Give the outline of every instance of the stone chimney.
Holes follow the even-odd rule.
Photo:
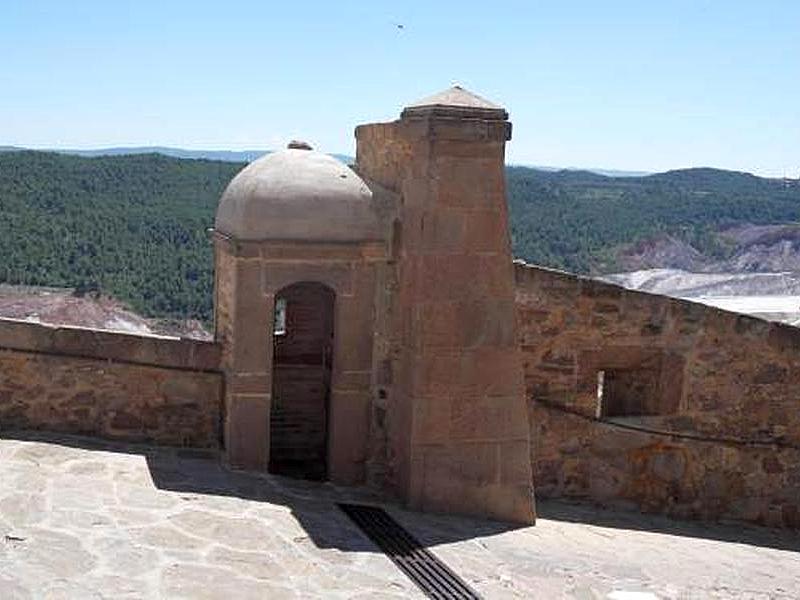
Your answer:
[[[357,168],[362,175],[400,195],[393,247],[397,286],[392,298],[396,346],[393,354],[391,403],[387,415],[395,482],[401,495],[413,509],[475,515],[522,523],[534,522],[528,419],[516,325],[513,272],[505,194],[504,149],[512,128],[505,110],[460,87],[455,87],[405,107],[398,121],[357,127]]]

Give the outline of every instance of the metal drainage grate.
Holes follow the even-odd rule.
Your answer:
[[[425,548],[382,509],[370,506],[339,503],[340,508],[428,597],[438,599],[480,599],[477,593],[473,590],[457,575]]]

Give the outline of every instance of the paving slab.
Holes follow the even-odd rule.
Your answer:
[[[486,521],[409,512],[367,490],[227,471],[213,454],[113,443],[71,437],[4,433],[0,437],[0,595],[1,599],[312,598],[422,598],[417,589],[337,507],[336,502],[361,502],[380,505],[485,598],[567,598],[625,600],[656,598],[800,598],[800,537],[799,533],[736,525],[703,525],[555,502],[540,502],[537,526],[519,528]]]

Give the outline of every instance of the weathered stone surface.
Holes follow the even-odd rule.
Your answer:
[[[800,402],[792,375],[800,371],[800,355],[793,346],[799,335],[784,326],[670,298],[625,290],[608,284],[518,263],[516,267],[517,306],[529,401],[534,479],[542,497],[577,497],[681,517],[709,519],[731,518],[787,527],[797,527],[794,498],[800,497]],[[639,405],[638,411],[628,407],[608,422],[599,421],[598,372],[620,370],[615,385],[623,387]],[[607,379],[602,394],[614,391]],[[596,314],[617,316],[597,321]]]
[[[368,404],[372,382],[373,323],[376,281],[374,264],[385,257],[383,245],[374,239],[345,242],[333,238],[313,240],[267,239],[243,242],[216,236],[217,278],[215,302],[217,337],[223,348],[223,366],[225,374],[225,443],[228,463],[239,468],[267,470],[270,460],[272,402],[276,395],[276,386],[293,385],[290,375],[277,380],[274,376],[274,338],[272,334],[275,298],[295,283],[310,282],[327,286],[333,299],[333,344],[330,385],[332,395],[326,422],[330,423],[327,475],[335,481],[356,483],[364,480],[364,449],[368,445],[369,415]],[[236,244],[247,244],[250,250],[245,255],[235,250]],[[354,405],[346,401],[350,398],[358,399]]]
[[[226,434],[226,441],[227,461],[234,468],[266,471],[269,462],[270,426],[270,394],[255,395],[229,394],[227,399],[225,428]]]
[[[442,106],[451,93],[406,109],[397,122],[359,127],[356,132],[358,172],[402,195],[397,214],[402,230],[393,240],[395,285],[388,297],[387,316],[378,316],[382,344],[380,359],[392,361],[392,401],[380,406],[379,443],[373,446],[372,465],[382,464],[382,476],[392,479],[399,493],[415,507],[442,512],[457,512],[526,523],[534,519],[522,371],[518,347],[503,165],[504,143],[511,131],[502,109],[471,106],[472,96],[465,105]],[[501,472],[501,446],[513,467]]]
[[[422,598],[422,593],[335,506],[338,501],[382,504],[379,499],[365,491],[289,480],[278,477],[227,473],[213,460],[185,459],[175,450],[66,438],[49,442],[0,439],[0,596],[14,600],[127,598],[139,600],[170,598]],[[728,526],[693,525],[660,518],[543,501],[536,526],[516,528],[480,520],[414,513],[389,505],[385,509],[484,598],[608,598],[613,591],[647,591],[661,598],[793,598],[800,587],[800,543],[794,534],[744,525]],[[36,525],[5,500],[18,494],[17,483],[37,480],[34,504],[51,508]],[[63,518],[75,512],[60,488],[79,473],[90,479],[79,482],[88,501],[79,519]],[[500,491],[498,502],[514,501],[507,491],[488,485],[470,492],[484,497]],[[527,488],[519,490],[517,501],[524,501]],[[669,569],[664,569],[664,556],[670,556]],[[81,443],[98,447],[94,450],[82,448]]]
[[[168,445],[208,447],[218,447],[222,380],[219,373],[163,367],[115,361],[112,354],[108,359],[84,358],[69,354],[5,350],[0,353],[0,428],[34,429],[91,435],[107,438],[155,442]],[[0,330],[0,346],[4,340]]]
[[[250,163],[229,183],[220,201],[215,223],[217,231],[237,241],[287,240],[310,241],[346,241],[375,240],[381,238],[380,225],[372,203],[372,192],[356,173],[331,156],[311,150],[290,148],[285,150],[270,153]]]
[[[203,371],[219,371],[221,347],[217,344],[195,340],[153,336],[146,336],[72,327],[60,327],[4,318],[0,318],[0,349],[34,352],[64,356],[120,362]]]

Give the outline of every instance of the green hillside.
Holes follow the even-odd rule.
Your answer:
[[[226,184],[243,165],[239,163],[176,159],[154,154],[90,158],[38,152],[0,152],[0,282],[99,289],[125,301],[146,316],[211,319],[212,247],[205,231],[212,226],[217,201]],[[532,262],[574,271],[613,270],[614,253],[619,246],[663,231],[680,236],[708,254],[726,252],[715,233],[718,226],[740,222],[777,223],[800,221],[800,185],[724,171],[695,169],[642,177],[608,177],[580,171],[549,172],[519,167],[508,168],[508,189],[515,254]]]
[[[738,223],[767,224],[800,221],[800,182],[766,179],[747,174],[713,169],[687,169],[640,177],[608,177],[584,171],[547,172],[521,167],[509,167],[508,172],[508,197],[510,206],[512,236],[515,254],[531,262],[578,272],[613,272],[616,251],[622,245],[662,233],[675,235],[708,255],[722,257],[728,249],[715,234],[720,228]]]
[[[212,248],[205,230],[212,226],[217,201],[227,182],[242,168],[241,164],[200,160],[180,160],[157,155],[89,158],[34,152],[0,153],[0,280],[6,283],[96,288],[122,299],[147,316],[192,317],[210,319],[212,288]]]

